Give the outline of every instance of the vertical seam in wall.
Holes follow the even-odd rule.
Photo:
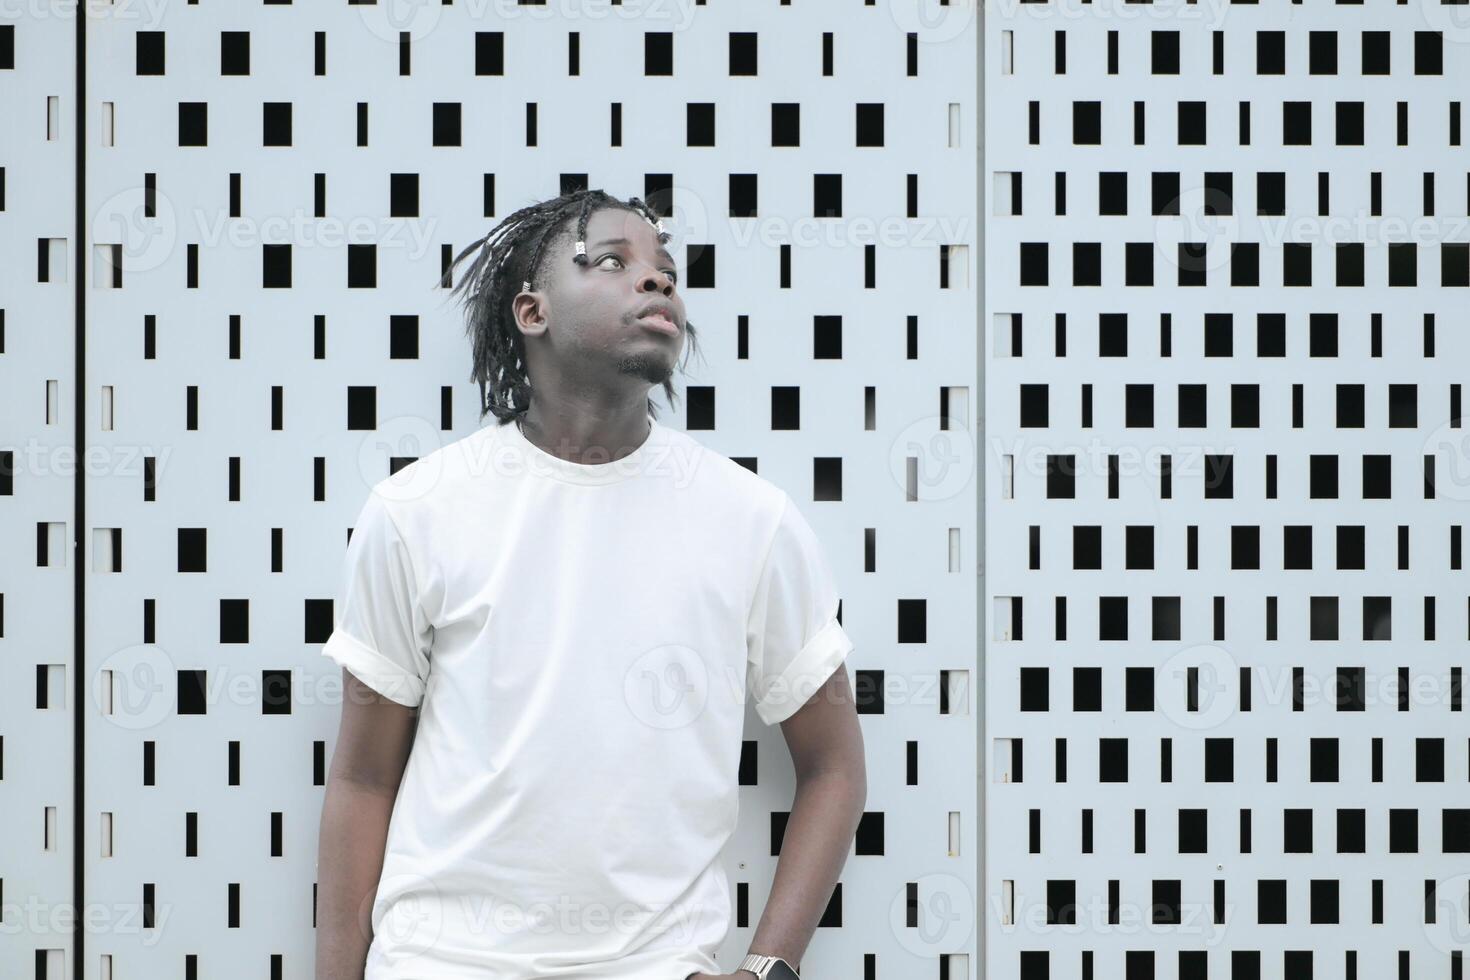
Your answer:
[[[72,810],[73,856],[73,964],[67,975],[85,977],[83,966],[85,930],[77,924],[84,903],[85,803],[84,789],[86,684],[85,633],[85,466],[75,467],[71,546],[68,560],[72,562],[74,589],[73,640],[73,801]],[[85,225],[86,27],[89,19],[86,2],[77,7],[75,43],[75,161],[74,370],[74,442],[78,461],[85,456],[85,275],[87,262]]]
[[[977,861],[974,912],[977,918],[977,950],[975,976],[980,980],[988,978],[988,890],[986,859],[986,814],[988,771],[987,704],[987,658],[986,553],[986,525],[987,495],[985,422],[987,393],[986,364],[988,356],[985,273],[987,224],[986,185],[985,39],[986,35],[986,6],[984,0],[975,0],[976,32],[976,182],[975,267],[977,330],[977,390],[971,404],[976,416],[972,434],[975,439],[977,531],[975,551],[978,573],[975,580],[977,617],[977,679],[974,703],[977,709],[976,735],[978,742],[976,754],[977,804],[975,834]]]

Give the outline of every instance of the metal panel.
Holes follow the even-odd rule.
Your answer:
[[[1459,546],[1467,489],[1465,432],[1452,404],[1463,383],[1466,254],[1441,243],[1465,241],[1466,153],[1450,134],[1468,64],[1464,20],[1444,5],[1119,4],[1062,2],[986,9],[987,369],[987,608],[998,620],[987,633],[987,968],[992,977],[1459,977],[1466,923],[1465,725],[1450,673],[1464,662],[1467,605]],[[1364,76],[1364,49],[1371,69],[1377,30],[1392,68]],[[1188,143],[1194,102],[1206,111],[1204,142]],[[1375,455],[1392,461],[1384,496],[1375,496]],[[1246,253],[1237,243],[1259,243],[1259,280],[1252,282]],[[1363,244],[1363,283],[1352,285],[1353,244]],[[1275,211],[1271,173],[1284,174],[1283,214]],[[1181,258],[1178,243],[1204,243],[1203,259]],[[1354,853],[1354,812],[1363,811],[1363,851]],[[1443,74],[1426,74],[1441,37],[1443,31]],[[1362,145],[1353,142],[1354,102],[1362,105]],[[1416,257],[1418,278],[1389,276]],[[1310,144],[1295,138],[1308,106]],[[1353,561],[1355,529],[1362,528],[1362,565]],[[1335,464],[1339,485],[1328,496],[1326,470]],[[1399,705],[1399,669],[1411,682]],[[1270,73],[1278,44],[1285,72]],[[1426,492],[1425,459],[1437,466]]]
[[[339,673],[319,657],[308,603],[334,595],[349,522],[392,458],[418,457],[475,429],[479,403],[459,316],[436,283],[445,249],[457,252],[513,210],[582,183],[637,197],[669,174],[676,257],[713,245],[717,281],[687,294],[704,353],[681,378],[681,403],[719,410],[694,436],[788,489],[827,546],[856,648],[848,664],[866,695],[871,815],[805,961],[820,975],[968,976],[976,964],[978,668],[972,573],[978,569],[977,320],[978,19],[973,4],[850,4],[841,13],[811,5],[488,5],[172,5],[91,19],[87,76],[93,102],[116,105],[113,144],[93,149],[86,177],[96,242],[122,246],[121,288],[90,284],[88,370],[93,395],[115,386],[114,429],[88,424],[89,443],[135,448],[157,468],[154,498],[136,473],[89,480],[89,526],[121,529],[126,561],[89,591],[87,648],[128,692],[111,715],[87,726],[88,834],[112,815],[111,856],[87,864],[87,898],[112,909],[151,901],[150,925],[89,935],[83,976],[180,974],[191,962],[202,976],[311,975],[315,848],[322,786],[340,702]],[[748,787],[727,868],[749,919],[734,922],[720,962],[732,969],[746,949],[773,871],[771,814],[789,810],[792,780],[778,732],[747,728],[756,745],[758,784]],[[686,104],[716,104],[715,146],[685,146]],[[476,75],[475,32],[504,32],[504,75]],[[376,243],[376,286],[349,287],[347,244]],[[432,146],[432,105],[462,105],[461,145]],[[758,176],[758,216],[730,218],[730,174]],[[263,287],[264,245],[291,244],[291,287]],[[757,35],[759,74],[730,77],[731,32]],[[799,146],[772,146],[772,104],[800,104]],[[418,174],[417,215],[390,217],[390,174]],[[417,316],[418,357],[389,358],[390,317]],[[291,145],[262,146],[268,102],[291,104]],[[673,74],[644,75],[645,36],[672,34]],[[180,146],[181,102],[207,103],[205,145]],[[842,216],[817,218],[817,175],[841,175]],[[800,429],[774,427],[776,386],[800,388]],[[348,429],[348,386],[372,387],[372,429]],[[882,145],[858,146],[859,104],[883,106]],[[816,357],[819,317],[841,317],[841,357]],[[181,713],[186,671],[204,671],[203,714]],[[221,75],[222,61],[241,52],[248,34],[248,73]],[[622,104],[622,145],[609,146],[611,103]],[[358,104],[367,115],[367,143],[358,146]],[[535,106],[535,145],[527,145],[527,106]],[[496,201],[484,201],[485,174],[495,175]],[[568,75],[575,36],[581,71]],[[275,386],[284,410],[271,424]]]
[[[76,142],[77,116],[75,19],[43,4],[36,17],[0,17],[0,164],[4,199],[0,206],[0,268],[5,269],[0,295],[0,702],[0,874],[7,941],[0,943],[0,976],[30,976],[45,968],[59,972],[68,959],[75,898],[75,810],[73,769],[77,691],[77,653],[73,630],[79,581],[73,542],[76,529],[76,474],[79,466],[108,466],[112,460],[78,460],[76,433]]]

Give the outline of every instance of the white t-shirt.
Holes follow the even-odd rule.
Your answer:
[[[333,631],[321,652],[393,701],[420,708],[416,735],[390,821],[364,980],[524,980],[543,977],[625,980],[681,980],[694,971],[721,972],[714,958],[730,927],[730,894],[719,853],[737,824],[739,763],[747,689],[759,721],[772,725],[793,714],[845,659],[853,644],[837,619],[837,590],[818,540],[786,491],[650,416],[650,437],[629,457],[596,465],[567,461],[534,446],[514,424],[489,424],[428,454],[374,485],[351,533]]]

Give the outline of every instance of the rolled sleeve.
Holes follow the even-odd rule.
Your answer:
[[[343,667],[379,694],[408,707],[418,706],[424,697],[432,647],[433,629],[423,611],[411,555],[383,498],[373,491],[359,513],[344,556],[340,602],[334,604],[334,628],[320,653]]]
[[[844,661],[854,645],[837,617],[839,602],[835,582],[818,539],[789,496],[783,493],[783,510],[763,564],[747,624],[747,686],[758,717],[767,726],[784,721],[801,708]]]

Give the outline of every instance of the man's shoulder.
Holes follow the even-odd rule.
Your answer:
[[[668,451],[677,464],[674,472],[686,474],[689,481],[699,481],[703,490],[725,493],[765,511],[779,513],[786,495],[783,489],[755,471],[756,457],[730,456],[708,445],[696,436],[684,430],[669,429]]]
[[[383,500],[395,517],[431,508],[435,501],[442,500],[458,485],[490,465],[490,441],[496,423],[492,422],[457,438],[424,425],[421,430],[388,442],[390,447],[405,450],[402,456],[389,454],[390,473],[372,485],[371,492]]]

